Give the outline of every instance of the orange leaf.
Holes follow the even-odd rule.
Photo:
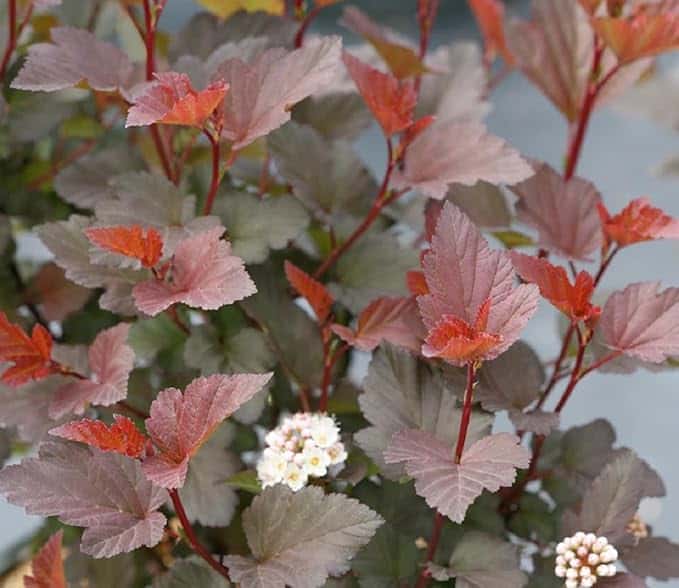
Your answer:
[[[290,262],[286,260],[284,266],[287,279],[290,284],[298,294],[307,300],[316,314],[319,324],[324,324],[329,316],[334,299],[323,284],[314,279],[305,272]]]
[[[62,553],[62,545],[63,531],[59,531],[51,537],[34,557],[32,563],[32,575],[23,577],[25,588],[67,588],[63,564]]]
[[[653,207],[645,197],[632,200],[619,214],[611,216],[603,204],[599,203],[598,208],[603,230],[607,240],[615,242],[620,246],[624,246],[645,241],[666,238],[679,238],[679,220],[668,215],[658,208]]]
[[[462,319],[449,315],[444,315],[429,333],[422,348],[422,352],[425,357],[436,357],[457,362],[471,362],[481,359],[491,350],[502,342],[502,335],[485,332],[487,322],[490,310],[491,300],[489,299],[482,304],[477,313],[475,324],[471,325]]]
[[[414,296],[426,295],[430,292],[423,272],[419,270],[409,270],[406,275],[407,286],[410,293]]]
[[[663,0],[656,3],[646,3],[636,6],[630,15],[616,17],[612,16],[593,18],[592,23],[595,30],[616,55],[621,63],[628,63],[646,57],[651,57],[667,51],[679,48],[679,0]]]
[[[587,321],[598,316],[601,310],[590,302],[594,290],[594,280],[588,272],[582,271],[577,274],[574,284],[570,282],[566,270],[562,267],[553,265],[546,260],[514,252],[510,255],[516,271],[525,281],[536,284],[539,288],[541,295],[573,321]]]
[[[92,243],[106,250],[139,260],[144,267],[151,268],[156,265],[162,254],[163,243],[160,233],[154,229],[150,228],[144,231],[141,226],[134,225],[132,226],[121,226],[98,228],[89,228],[85,230],[85,234]]]
[[[81,442],[107,452],[112,452],[134,458],[140,457],[143,453],[146,441],[146,437],[138,430],[133,421],[120,415],[115,415],[115,422],[110,426],[101,421],[86,419],[70,422],[51,430],[50,434],[74,441]]]
[[[346,52],[343,55],[343,60],[348,71],[367,105],[379,123],[387,137],[404,130],[413,123],[413,112],[417,101],[417,97],[414,86],[411,82],[400,82],[394,76],[383,73],[371,67]]]
[[[490,64],[499,53],[508,65],[514,65],[514,59],[506,44],[504,29],[504,15],[505,9],[502,0],[469,0],[470,7],[473,12],[484,39],[485,51],[485,58]]]
[[[7,362],[14,364],[2,373],[1,380],[5,383],[12,386],[18,386],[32,379],[36,381],[58,371],[51,360],[52,338],[49,332],[41,325],[35,325],[30,336],[18,325],[10,323],[6,315],[0,311],[0,362]]]

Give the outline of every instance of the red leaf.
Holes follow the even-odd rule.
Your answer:
[[[229,86],[226,82],[220,81],[213,82],[203,90],[199,91],[194,89],[188,76],[174,72],[155,73],[156,80],[147,86],[141,95],[135,97],[133,105],[128,112],[126,126],[142,126],[158,123],[190,126],[202,128],[213,113],[223,102],[228,90]]]
[[[424,334],[424,328],[417,312],[417,306],[414,298],[390,298],[384,297],[377,299],[362,311],[358,319],[358,324],[355,332],[345,326],[338,324],[331,325],[333,332],[346,342],[355,347],[364,351],[373,351],[383,340],[415,351],[419,351]]]
[[[484,39],[486,60],[491,63],[499,53],[508,65],[514,64],[514,59],[506,44],[504,29],[504,18],[505,8],[502,0],[469,0],[469,5],[473,12]]]
[[[36,324],[33,329],[30,337],[19,325],[10,323],[6,315],[0,311],[0,361],[13,364],[1,374],[0,380],[11,386],[18,386],[30,380],[38,380],[58,371],[51,359],[52,341],[51,335],[42,325]]]
[[[598,316],[601,310],[590,302],[594,289],[594,280],[588,272],[582,271],[578,273],[574,285],[570,282],[566,270],[560,266],[555,266],[545,260],[515,252],[511,252],[511,259],[518,274],[527,282],[537,284],[543,297],[550,301],[553,305],[574,321],[586,321]]]
[[[432,338],[429,352],[444,352],[442,336],[459,337],[466,343],[462,348],[487,360],[498,356],[515,342],[524,326],[536,310],[539,297],[537,287],[533,285],[514,286],[515,274],[510,258],[505,251],[491,250],[478,229],[459,208],[447,202],[440,215],[430,250],[424,258],[423,267],[429,293],[417,298],[422,319]],[[465,359],[456,360],[449,355],[449,362],[464,364]],[[490,345],[489,335],[501,337]]]
[[[445,315],[430,331],[422,348],[422,354],[426,357],[437,357],[457,363],[466,363],[476,361],[485,357],[502,342],[502,335],[485,332],[489,314],[491,300],[487,299],[479,309],[474,325],[470,325],[465,321],[450,315]]]
[[[307,300],[316,314],[319,324],[324,324],[329,316],[334,299],[324,285],[290,262],[286,260],[284,265],[286,276],[288,281],[298,294]]]
[[[377,120],[387,137],[404,130],[413,123],[413,114],[417,99],[414,84],[410,82],[401,82],[393,76],[379,71],[362,62],[345,51],[342,57],[345,65],[367,105]]]
[[[63,531],[58,531],[49,539],[35,556],[32,561],[32,575],[23,577],[25,588],[67,588],[63,564],[62,553],[62,545]]]
[[[62,321],[71,314],[81,309],[92,295],[92,291],[76,284],[66,278],[64,270],[54,263],[50,262],[43,265],[33,277],[28,294],[31,302],[40,304],[44,318],[49,321]]]
[[[592,25],[596,31],[616,55],[621,63],[628,63],[644,57],[651,57],[679,47],[679,0],[663,0],[659,2],[650,2],[638,4],[632,8],[632,14],[616,17],[600,17],[592,19]]]
[[[184,393],[177,389],[171,388],[161,391],[151,405],[149,418],[145,420],[148,433],[158,450],[158,454],[148,457],[143,464],[143,470],[148,479],[165,488],[181,488],[185,480],[190,459],[210,436],[222,421],[233,413],[266,385],[272,374],[259,374],[215,375],[196,379],[188,385]]]
[[[95,227],[89,228],[84,231],[90,241],[103,249],[132,258],[138,259],[144,267],[151,268],[157,264],[162,254],[163,242],[160,233],[152,228],[144,229],[138,225],[131,226],[120,226],[99,228]]]
[[[640,198],[632,200],[619,214],[611,216],[602,202],[597,205],[604,233],[607,239],[623,246],[645,241],[666,238],[679,238],[679,220],[668,215],[658,208],[653,207],[647,198]]]
[[[417,296],[428,294],[429,292],[425,277],[423,272],[418,270],[409,270],[406,275],[407,285],[408,289],[412,295]]]
[[[50,430],[50,434],[73,441],[81,442],[106,452],[113,452],[135,458],[140,457],[143,453],[146,441],[146,437],[138,430],[133,421],[120,415],[114,415],[115,422],[110,426],[101,421],[87,419],[72,421],[54,429]]]

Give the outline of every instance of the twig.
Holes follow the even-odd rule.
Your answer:
[[[207,195],[203,213],[205,216],[210,214],[218,191],[219,185],[221,179],[219,166],[220,162],[220,140],[219,135],[215,136],[210,132],[205,129],[204,134],[209,140],[211,145],[212,163],[211,184]]]
[[[310,25],[316,17],[320,14],[322,7],[317,5],[307,13],[298,30],[295,36],[294,40],[294,44],[295,48],[301,48],[304,43],[304,38],[307,31]]]
[[[332,373],[336,364],[343,355],[347,352],[350,347],[349,345],[345,343],[332,354],[325,352],[324,366],[321,387],[321,395],[319,401],[319,412],[327,412],[328,403],[329,389],[332,377]],[[328,349],[327,345],[324,349]]]

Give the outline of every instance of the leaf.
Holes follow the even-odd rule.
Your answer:
[[[233,429],[226,423],[221,425],[190,460],[186,480],[179,494],[190,522],[197,522],[206,527],[222,527],[230,524],[238,503],[238,497],[235,491],[227,482],[240,467],[238,456],[227,449],[233,437]]]
[[[133,296],[138,309],[148,315],[154,316],[177,303],[181,303],[206,310],[214,310],[249,296],[256,292],[256,288],[243,266],[243,260],[231,254],[231,245],[220,238],[224,231],[224,227],[216,227],[186,238],[179,243],[175,251],[171,266],[172,282],[155,278],[136,285],[133,290]]]
[[[590,80],[590,73],[593,56],[593,31],[586,14],[576,2],[553,2],[549,0],[533,0],[532,20],[509,23],[506,33],[507,45],[519,67],[530,81],[534,83],[564,116],[570,122],[577,120],[586,90]],[[629,66],[623,66],[616,74],[611,71],[618,66],[618,59],[607,49],[602,56],[599,79],[612,75],[605,89],[598,97],[594,106],[598,107],[615,97],[635,82],[648,66],[648,62],[641,61]]]
[[[226,19],[230,17],[235,13],[239,11],[254,12],[260,11],[272,14],[280,15],[284,14],[285,7],[284,0],[195,0],[203,7],[222,19]]]
[[[148,482],[142,473],[139,463],[129,458],[62,441],[42,443],[37,458],[26,458],[18,465],[9,466],[0,472],[0,491],[10,503],[23,507],[28,514],[57,517],[65,524],[85,527],[81,542],[81,551],[96,558],[108,557],[144,546],[154,547],[161,539],[167,518],[157,510],[168,500],[167,493]]]
[[[229,588],[230,583],[214,570],[203,560],[195,556],[176,560],[168,572],[154,579],[153,588]]]
[[[625,246],[636,243],[651,240],[668,238],[673,239],[679,238],[679,220],[668,215],[658,208],[653,207],[647,198],[640,198],[632,200],[620,213],[613,216],[609,214],[603,203],[599,203],[598,208],[603,230],[607,240],[612,241],[621,246]]]
[[[300,236],[309,224],[309,216],[302,205],[290,196],[262,199],[250,194],[238,192],[228,194],[218,202],[214,208],[215,213],[219,215],[227,229],[234,253],[248,263],[262,263],[267,259],[270,250],[278,250],[286,248],[290,242]]]
[[[488,75],[483,65],[478,44],[471,42],[459,42],[449,45],[444,45],[434,50],[429,59],[436,71],[422,76],[420,95],[416,110],[417,116],[435,115],[438,121],[461,119],[481,121],[491,109],[487,96]]]
[[[481,179],[493,184],[504,183],[516,183],[533,175],[533,171],[516,150],[511,147],[501,139],[487,133],[485,127],[478,122],[452,120],[433,123],[417,136],[407,149],[403,162],[403,168],[395,171],[391,186],[396,189],[415,189],[427,196],[437,199],[444,198],[449,184],[457,183],[471,186]]]
[[[506,248],[510,250],[519,247],[530,247],[535,246],[535,241],[529,236],[514,230],[508,230],[504,231],[496,231],[492,232],[492,236],[499,240],[504,246]]]
[[[167,314],[161,314],[153,318],[138,320],[131,326],[127,341],[140,361],[152,362],[161,352],[178,348],[187,340],[186,334],[179,328]]]
[[[248,492],[252,494],[257,494],[261,493],[262,489],[261,483],[258,478],[255,470],[244,470],[229,477],[225,482],[228,485],[234,488]]]
[[[334,299],[322,283],[321,283],[286,259],[284,266],[285,273],[289,283],[296,292],[306,300],[314,311],[319,324],[324,324],[329,317]]]
[[[148,268],[154,267],[162,257],[163,243],[161,235],[154,229],[143,230],[140,225],[133,225],[128,227],[122,226],[107,227],[103,228],[92,227],[85,230],[85,234],[92,243],[105,250],[139,260],[142,266]]]
[[[221,64],[214,75],[214,79],[220,79],[231,85],[225,103],[224,137],[233,142],[232,149],[239,150],[258,138],[266,135],[289,120],[292,106],[325,86],[334,76],[339,65],[341,42],[338,37],[328,37],[320,41],[307,43],[304,47],[290,52],[279,49],[271,49],[259,55],[250,63],[235,59],[230,59]]]
[[[73,421],[49,431],[51,435],[63,438],[68,440],[81,442],[106,452],[112,452],[134,458],[140,457],[144,451],[146,440],[145,436],[137,429],[133,421],[120,415],[114,415],[115,423],[109,426],[104,421],[85,419],[77,421]]]
[[[354,93],[335,92],[316,96],[311,96],[298,104],[293,111],[292,118],[296,123],[312,127],[320,136],[329,141],[345,140],[350,141],[355,140],[371,123],[373,119],[362,98]]]
[[[109,406],[126,398],[129,375],[134,366],[134,352],[127,342],[130,326],[122,323],[98,333],[88,352],[89,366],[91,373],[90,378],[80,379],[62,386],[57,390],[50,405],[50,416],[55,420],[70,413],[83,414],[88,404]]]
[[[5,313],[0,311],[0,362],[7,362],[12,364],[2,371],[1,381],[11,386],[18,386],[32,380],[38,380],[44,378],[57,371],[56,367],[51,360],[52,344],[52,338],[48,330],[38,323],[34,326],[30,336],[18,325],[10,322]]]
[[[154,73],[155,80],[146,86],[143,91],[134,97],[132,105],[128,112],[126,123],[126,127],[150,125],[154,123],[191,126],[202,129],[215,110],[222,104],[228,90],[228,84],[218,81],[212,83],[200,91],[194,90],[190,79],[187,75],[174,72]]]
[[[648,588],[644,580],[632,574],[619,572],[612,578],[607,581],[606,585],[612,588]]]
[[[349,568],[349,561],[361,547],[368,543],[382,522],[381,517],[357,501],[340,494],[325,495],[322,489],[315,487],[307,487],[295,493],[283,485],[277,485],[263,491],[243,513],[243,525],[252,553],[252,558],[232,555],[225,558],[231,577],[244,588],[283,588],[287,585],[296,586],[321,586],[330,575],[340,575]]]
[[[279,173],[291,184],[295,195],[308,207],[322,215],[338,216],[342,213],[349,213],[355,216],[364,216],[367,211],[366,202],[370,202],[377,192],[378,188],[373,176],[349,144],[344,141],[331,142],[309,127],[292,122],[268,136],[268,147]]]
[[[632,573],[642,577],[652,577],[664,581],[674,578],[679,577],[679,546],[663,537],[649,537],[640,539],[638,544],[623,555],[623,560],[627,569]]]
[[[591,254],[600,249],[603,243],[603,237],[597,213],[597,207],[602,198],[593,184],[588,181],[575,177],[567,181],[557,172],[546,163],[535,163],[536,174],[530,178],[510,188],[519,198],[516,206],[518,219],[538,230],[538,246],[569,259],[588,261]]]
[[[32,576],[24,576],[23,580],[25,588],[67,588],[62,557],[62,545],[63,531],[58,531],[48,540],[34,557],[31,564]]]
[[[628,356],[650,363],[659,363],[679,354],[679,288],[669,288],[660,292],[660,284],[656,282],[645,282],[628,285],[623,291],[614,292],[609,298],[604,306],[599,323],[599,327],[606,345],[611,349],[619,351]]]
[[[583,270],[578,273],[572,284],[564,267],[552,265],[548,260],[513,252],[510,255],[515,268],[523,280],[538,285],[541,295],[567,316],[572,322],[587,321],[597,317],[601,310],[590,302],[595,288],[594,279],[589,273]]]
[[[418,352],[421,346],[425,333],[417,311],[417,305],[415,299],[411,297],[397,298],[382,297],[375,300],[364,309],[359,316],[357,326],[355,331],[343,325],[333,324],[332,329],[335,334],[352,346],[363,351],[372,351],[384,341]]]
[[[397,78],[379,71],[362,62],[348,53],[344,52],[343,61],[364,100],[380,125],[386,137],[390,137],[394,134],[406,130],[413,122],[413,114],[417,99],[415,88],[412,82],[400,82]]]
[[[492,63],[497,55],[501,55],[507,65],[511,66],[514,62],[514,58],[506,44],[504,25],[505,8],[502,0],[470,0],[469,4],[474,14],[476,20],[483,36],[485,48],[485,56],[489,63]]]
[[[504,195],[500,188],[486,182],[478,182],[474,186],[452,185],[445,198],[463,210],[477,226],[487,228],[508,227],[511,223],[511,213]]]
[[[111,92],[127,88],[132,84],[133,66],[128,57],[117,47],[107,42],[99,41],[90,31],[69,27],[55,27],[50,30],[52,43],[37,43],[29,46],[28,57],[20,71],[11,84],[14,89],[51,92],[72,87],[85,80],[93,90]]]
[[[645,472],[643,463],[630,449],[621,453],[601,471],[583,497],[582,504],[577,514],[572,511],[567,512],[563,522],[566,528],[562,531],[567,535],[572,529],[592,531],[599,536],[606,536],[613,545],[624,539],[627,534],[626,527],[637,511],[644,492],[644,480]]]
[[[537,409],[526,412],[513,409],[507,414],[517,431],[531,432],[540,435],[546,436],[559,427],[560,421],[560,414],[553,412],[548,412]]]
[[[147,477],[155,483],[166,488],[181,488],[184,484],[190,459],[207,440],[222,421],[233,413],[263,387],[271,377],[271,374],[239,374],[232,376],[218,375],[198,378],[188,385],[184,394],[176,388],[169,388],[161,391],[151,405],[150,416],[146,421],[147,432],[159,452],[144,461],[143,470]]]
[[[54,263],[47,263],[42,266],[34,276],[29,287],[27,294],[31,302],[40,304],[43,317],[48,321],[62,321],[73,313],[81,310],[91,296],[90,291],[67,280],[65,276],[65,272]]]
[[[392,33],[373,22],[368,16],[355,6],[345,7],[341,23],[356,34],[365,38],[373,47],[397,79],[402,79],[413,76],[417,76],[429,70],[417,53],[415,49],[404,43]]]
[[[484,490],[495,492],[504,486],[511,486],[516,478],[516,468],[527,468],[530,462],[530,452],[520,444],[519,438],[512,434],[500,433],[484,437],[463,451],[460,463],[456,463],[451,446],[425,431],[409,429],[394,434],[384,456],[386,463],[405,463],[406,474],[415,479],[415,487],[418,494],[424,497],[430,506],[457,523],[462,523],[469,507]]]
[[[617,56],[621,63],[626,63],[646,57],[652,57],[679,47],[679,16],[677,12],[677,4],[672,0],[666,0],[657,3],[649,2],[636,4],[628,16],[604,16],[593,18],[591,22],[594,29]]]
[[[470,325],[476,323],[483,306],[489,306],[482,330],[502,339],[480,357],[486,360],[493,359],[505,351],[518,339],[520,332],[537,308],[538,295],[536,286],[530,285],[513,286],[514,274],[511,261],[505,252],[490,249],[486,241],[464,213],[450,203],[446,203],[439,218],[430,251],[424,256],[423,267],[429,293],[418,297],[418,302],[423,322],[431,334],[443,318],[453,317]]]
[[[475,531],[469,531],[464,534],[456,545],[450,559],[449,564],[445,567],[430,563],[429,568],[434,579],[440,581],[447,581],[454,578],[456,588],[521,588],[526,585],[528,578],[520,569],[518,547],[493,536]]]
[[[363,387],[365,392],[360,395],[358,400],[362,413],[371,426],[355,434],[356,442],[380,468],[382,474],[390,479],[400,479],[403,475],[403,467],[386,464],[383,455],[394,433],[406,429],[419,429],[431,433],[450,445],[456,441],[461,411],[456,407],[457,399],[456,390],[463,390],[463,379],[448,381],[441,372],[410,353],[390,345],[384,345],[374,355]],[[472,442],[488,434],[492,419],[486,415],[473,414],[467,438]]]

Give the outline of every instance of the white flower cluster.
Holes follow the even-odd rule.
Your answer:
[[[298,413],[284,419],[281,425],[267,434],[265,440],[267,445],[257,465],[257,474],[264,488],[283,482],[295,492],[306,485],[310,477],[320,478],[327,474],[329,468],[342,464],[347,458],[347,453],[343,444],[340,440],[340,430],[334,419],[324,414]]]
[[[596,584],[599,578],[616,576],[617,570],[614,562],[618,560],[618,552],[608,541],[606,537],[598,537],[592,533],[577,532],[573,536],[563,539],[556,547],[557,554],[555,572],[556,576],[565,579],[565,588],[590,588]]]

